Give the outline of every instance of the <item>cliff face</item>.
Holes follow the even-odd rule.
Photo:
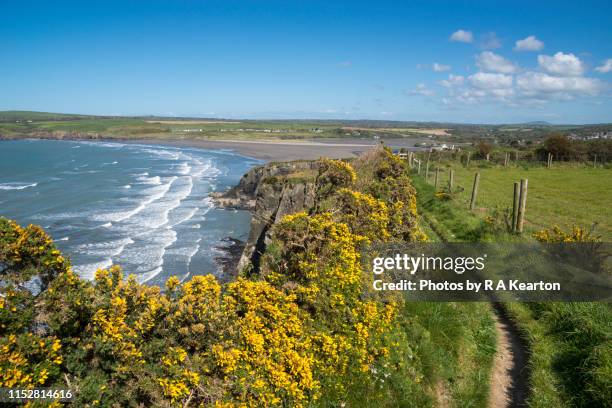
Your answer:
[[[246,209],[252,211],[252,219],[250,227],[250,233],[239,261],[237,268],[239,272],[251,263],[256,270],[259,266],[259,259],[268,242],[268,230],[285,215],[307,210],[314,206],[315,194],[315,188],[314,181],[306,178],[295,178],[290,175],[303,171],[311,171],[316,170],[317,166],[316,162],[299,161],[301,162],[277,163],[272,163],[252,169],[243,176],[237,186],[224,193],[216,193],[212,195],[214,201],[219,207],[228,208]]]

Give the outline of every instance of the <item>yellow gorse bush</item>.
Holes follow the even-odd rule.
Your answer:
[[[41,228],[21,226],[0,218],[0,270],[10,284],[0,287],[0,386],[66,386],[66,380],[77,390],[77,405],[126,406],[136,404],[155,406],[309,406],[324,398],[331,405],[340,405],[354,385],[370,382],[369,374],[383,367],[392,367],[389,358],[398,343],[390,341],[399,305],[398,300],[371,291],[371,275],[365,272],[361,252],[369,243],[400,239],[425,239],[418,228],[415,193],[408,178],[402,175],[403,164],[385,150],[353,166],[340,160],[322,160],[319,168],[317,205],[310,211],[285,216],[270,229],[268,245],[258,269],[223,285],[213,275],[197,276],[182,284],[175,276],[167,279],[165,291],[158,287],[139,284],[133,276],[126,277],[118,266],[98,271],[91,282],[78,278]],[[18,286],[40,270],[51,271],[41,294],[36,298]],[[367,168],[374,177],[371,182],[363,183],[356,179]],[[42,328],[37,336],[31,332],[35,324]]]
[[[570,232],[563,231],[559,226],[555,225],[550,229],[544,229],[534,233],[533,236],[537,241],[551,243],[561,243],[584,242],[597,242],[601,240],[600,237],[594,235],[593,232],[583,227],[577,226],[573,226]]]
[[[40,386],[44,385],[51,374],[57,375],[59,371],[58,367],[62,362],[60,341],[53,337],[42,338],[31,333],[17,335],[13,334],[0,338],[0,387],[15,388],[23,388]]]
[[[390,236],[388,229],[390,221],[389,211],[386,204],[382,201],[376,199],[370,195],[344,188],[338,191],[335,197],[335,207],[337,210],[339,221],[345,223],[354,233],[364,236],[370,240],[387,240]]]

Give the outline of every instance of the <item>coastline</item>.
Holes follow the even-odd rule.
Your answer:
[[[127,143],[145,143],[149,144],[196,148],[211,150],[221,149],[234,151],[239,154],[261,160],[265,162],[280,162],[300,160],[315,160],[321,157],[326,157],[335,159],[356,157],[363,152],[379,144],[380,140],[371,140],[351,139],[339,141],[338,139],[324,139],[320,141],[310,140],[288,141],[264,140],[235,140],[169,139],[111,139]],[[406,143],[400,147],[413,148],[413,143]],[[396,145],[386,141],[386,145]]]
[[[94,138],[82,137],[48,137],[32,136],[30,137],[0,139],[2,140],[37,139],[101,142],[136,143],[205,149],[210,150],[227,150],[266,162],[305,160],[314,160],[324,157],[337,159],[344,158],[353,158],[382,142],[387,146],[394,148],[404,148],[416,151],[422,149],[413,147],[416,142],[427,140],[427,138],[393,138],[374,140],[376,139],[340,138],[322,138],[318,140],[307,139],[303,140],[258,140],[194,139],[145,138],[98,137]]]
[[[24,139],[54,140],[121,143],[128,144],[144,144],[154,146],[165,146],[179,148],[191,148],[208,150],[212,151],[219,150],[230,151],[245,158],[251,158],[259,160],[264,164],[272,162],[287,162],[303,160],[316,160],[323,156],[337,159],[355,157],[379,144],[380,140],[368,139],[332,139],[288,141],[278,140],[248,140],[244,141],[222,140],[208,140],[133,138],[118,138],[104,137],[92,138],[70,137],[59,138],[47,137],[23,138]],[[243,242],[230,234],[222,239],[216,247],[221,253],[213,259],[218,268],[219,276],[227,280],[234,279],[247,244],[253,245],[252,239]],[[221,204],[219,200],[229,191],[240,187],[239,182],[228,190],[215,192],[218,196],[214,203],[215,208],[227,210],[236,207]],[[387,146],[413,148],[414,139],[392,139]],[[272,192],[268,192],[270,201],[275,201],[274,207],[278,207],[282,200],[282,196],[276,197]],[[249,236],[254,234],[253,225],[248,225]],[[256,210],[252,208],[240,208],[248,211],[253,215]],[[397,146],[397,142],[403,142],[403,146]],[[247,171],[249,175],[256,166]],[[255,197],[251,197],[254,206]],[[3,139],[7,140],[20,140],[18,139]]]
[[[18,220],[23,224],[41,224],[64,251],[72,258],[74,270],[85,278],[92,277],[98,267],[120,262],[130,273],[134,273],[153,284],[160,284],[169,275],[183,276],[187,273],[212,273],[230,279],[235,276],[230,270],[239,261],[242,250],[238,244],[249,236],[251,216],[247,211],[236,212],[214,209],[207,196],[210,191],[222,192],[235,187],[244,174],[263,162],[239,154],[190,149],[185,149],[183,155],[165,152],[177,149],[160,144],[120,143],[118,139],[87,141],[65,140],[65,144],[45,139],[11,139],[18,144],[0,144],[3,165],[0,176],[1,216]],[[50,157],[42,164],[22,168],[15,163],[28,163],[25,156]],[[58,207],[47,207],[46,194],[52,194]],[[105,147],[109,143],[117,143],[113,149]],[[190,174],[202,181],[189,179]],[[161,271],[153,273],[159,266]],[[13,181],[17,187],[10,187]],[[165,154],[152,154],[157,151]]]

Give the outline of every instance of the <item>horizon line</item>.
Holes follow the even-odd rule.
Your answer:
[[[28,113],[58,115],[91,117],[106,118],[131,118],[135,119],[151,117],[152,118],[175,119],[202,120],[237,121],[280,121],[284,122],[299,121],[304,122],[309,121],[318,122],[364,122],[362,121],[377,122],[416,123],[427,124],[454,125],[484,125],[488,126],[515,125],[554,126],[581,126],[612,125],[612,122],[568,123],[557,123],[544,120],[538,120],[515,122],[464,122],[437,120],[411,120],[359,118],[357,119],[341,118],[318,118],[314,117],[306,118],[282,118],[266,117],[260,118],[238,117],[206,116],[198,114],[189,115],[145,114],[133,114],[129,115],[121,114],[103,114],[81,113],[71,113],[17,109],[15,110],[0,110],[0,115],[8,113]]]

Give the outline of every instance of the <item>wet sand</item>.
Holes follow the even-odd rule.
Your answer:
[[[365,139],[330,139],[289,141],[263,140],[209,140],[169,139],[133,140],[127,140],[127,142],[159,144],[186,147],[194,147],[213,150],[221,149],[226,150],[231,150],[243,155],[259,159],[268,162],[274,161],[307,160],[317,159],[321,157],[336,158],[347,158],[354,157],[376,145],[380,144],[381,140]],[[386,146],[393,148],[406,148],[412,150],[420,150],[413,145],[421,141],[427,141],[426,137],[422,139],[388,139],[382,140]]]

